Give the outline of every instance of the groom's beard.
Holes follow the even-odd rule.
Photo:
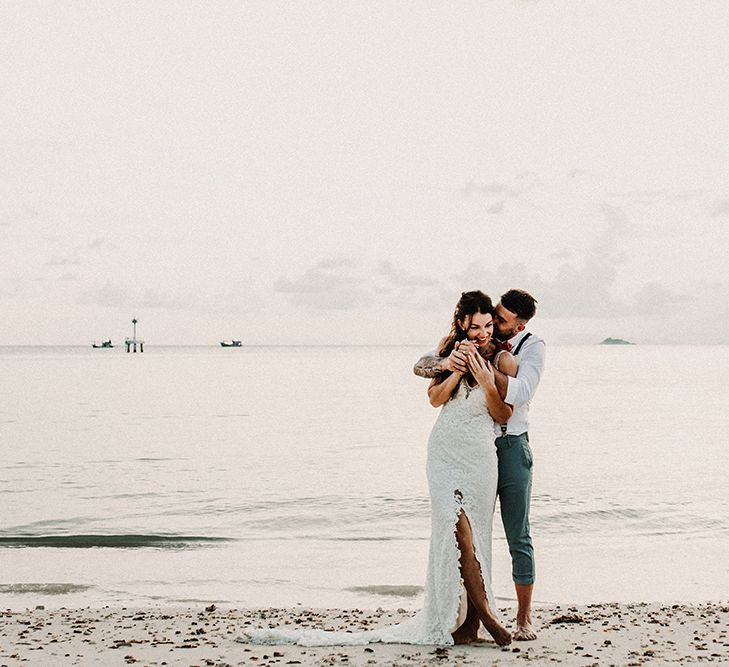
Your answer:
[[[503,342],[508,340],[514,336],[517,332],[515,327],[510,330],[504,333],[500,332],[495,332],[494,337]]]

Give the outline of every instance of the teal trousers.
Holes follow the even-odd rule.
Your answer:
[[[512,577],[515,584],[533,584],[535,577],[534,552],[530,534],[529,513],[532,483],[532,471],[533,461],[527,432],[517,436],[507,435],[496,438],[498,462],[498,485],[497,489],[502,520],[512,560]]]

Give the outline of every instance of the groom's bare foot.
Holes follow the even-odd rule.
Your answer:
[[[457,630],[452,633],[453,640],[455,645],[471,644],[480,641],[478,635],[478,630],[481,622],[476,618],[475,623],[469,622],[464,622]]]
[[[486,629],[493,638],[497,645],[501,646],[505,646],[511,643],[512,639],[511,633],[493,616],[486,616],[481,619]]]
[[[528,641],[535,640],[537,637],[535,630],[530,618],[522,620],[517,618],[516,626],[516,630],[513,635],[513,639],[517,641]]]

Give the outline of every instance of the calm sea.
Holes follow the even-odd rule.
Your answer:
[[[427,559],[429,511],[424,465],[427,437],[438,412],[426,403],[426,382],[412,375],[411,366],[423,350],[412,347],[148,347],[143,354],[127,354],[121,349],[3,347],[0,356],[0,606],[53,605],[220,603],[237,605],[418,606]],[[729,497],[728,486],[729,350],[725,347],[549,347],[546,374],[530,410],[535,472],[532,525],[538,562],[537,600],[544,602],[717,600],[729,598]],[[496,515],[493,574],[495,592],[501,599],[513,598],[507,547]]]

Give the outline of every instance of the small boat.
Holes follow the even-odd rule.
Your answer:
[[[94,342],[92,345],[93,348],[113,348],[114,346],[111,340],[107,340],[100,343]]]
[[[229,342],[225,341],[221,341],[220,344],[223,347],[241,347],[242,345],[242,341],[238,340],[232,340]]]

